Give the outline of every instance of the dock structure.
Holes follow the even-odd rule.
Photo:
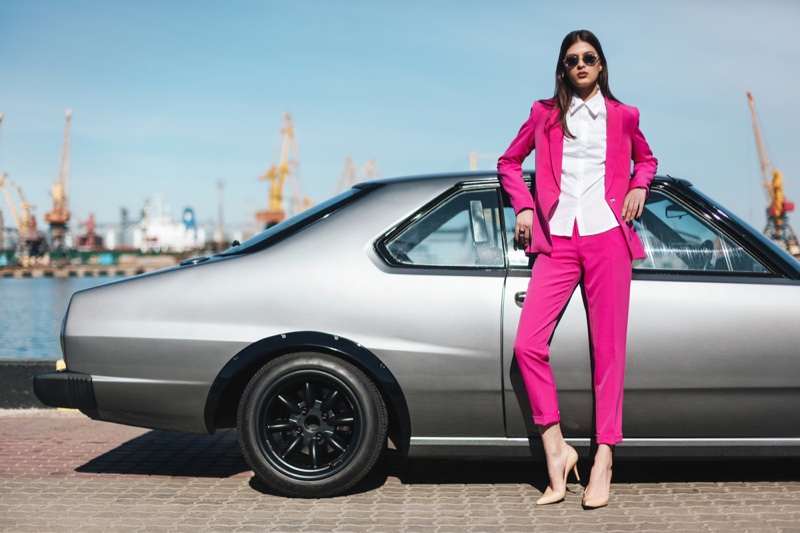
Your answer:
[[[69,265],[48,265],[14,266],[0,267],[0,278],[59,278],[82,277],[128,277],[174,266],[179,262],[173,257],[165,257],[158,260],[142,260],[130,263],[109,265],[91,264]]]

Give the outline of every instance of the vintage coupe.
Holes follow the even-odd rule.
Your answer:
[[[514,215],[494,173],[466,173],[365,182],[224,252],[186,260],[178,266],[74,293],[63,322],[61,340],[66,370],[39,374],[34,378],[35,393],[46,405],[78,408],[91,418],[144,427],[203,433],[236,426],[243,453],[256,474],[280,494],[307,497],[329,496],[350,488],[369,471],[387,446],[412,456],[483,457],[531,457],[539,443],[512,349],[520,310],[530,275],[530,259],[513,247]],[[625,442],[617,447],[617,456],[754,455],[800,455],[800,263],[682,179],[656,178],[643,216],[635,223],[649,257],[634,264],[624,418]],[[588,336],[580,291],[576,291],[552,340],[552,362],[559,390],[563,429],[570,443],[587,453],[593,431]]]

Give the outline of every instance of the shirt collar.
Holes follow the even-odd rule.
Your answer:
[[[593,119],[596,119],[605,108],[605,101],[602,92],[598,89],[594,96],[587,101],[584,101],[575,95],[573,97],[569,112],[571,116],[578,112],[582,107],[586,107]]]

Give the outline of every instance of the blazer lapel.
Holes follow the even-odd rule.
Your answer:
[[[550,115],[554,123],[548,130],[548,140],[553,177],[558,188],[560,191],[563,157],[563,148],[564,136],[563,129],[557,118],[558,109],[554,107],[555,115]]]
[[[607,118],[607,130],[606,145],[607,143],[605,170],[605,186],[606,192],[608,192],[614,179],[614,171],[611,162],[617,159],[620,148],[620,143],[622,131],[622,115],[617,102],[605,98]]]

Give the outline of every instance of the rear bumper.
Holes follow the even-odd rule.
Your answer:
[[[97,411],[97,407],[93,388],[91,375],[66,371],[48,371],[35,374],[33,378],[33,387],[36,397],[44,404],[52,407],[73,408],[78,409],[89,415]]]

